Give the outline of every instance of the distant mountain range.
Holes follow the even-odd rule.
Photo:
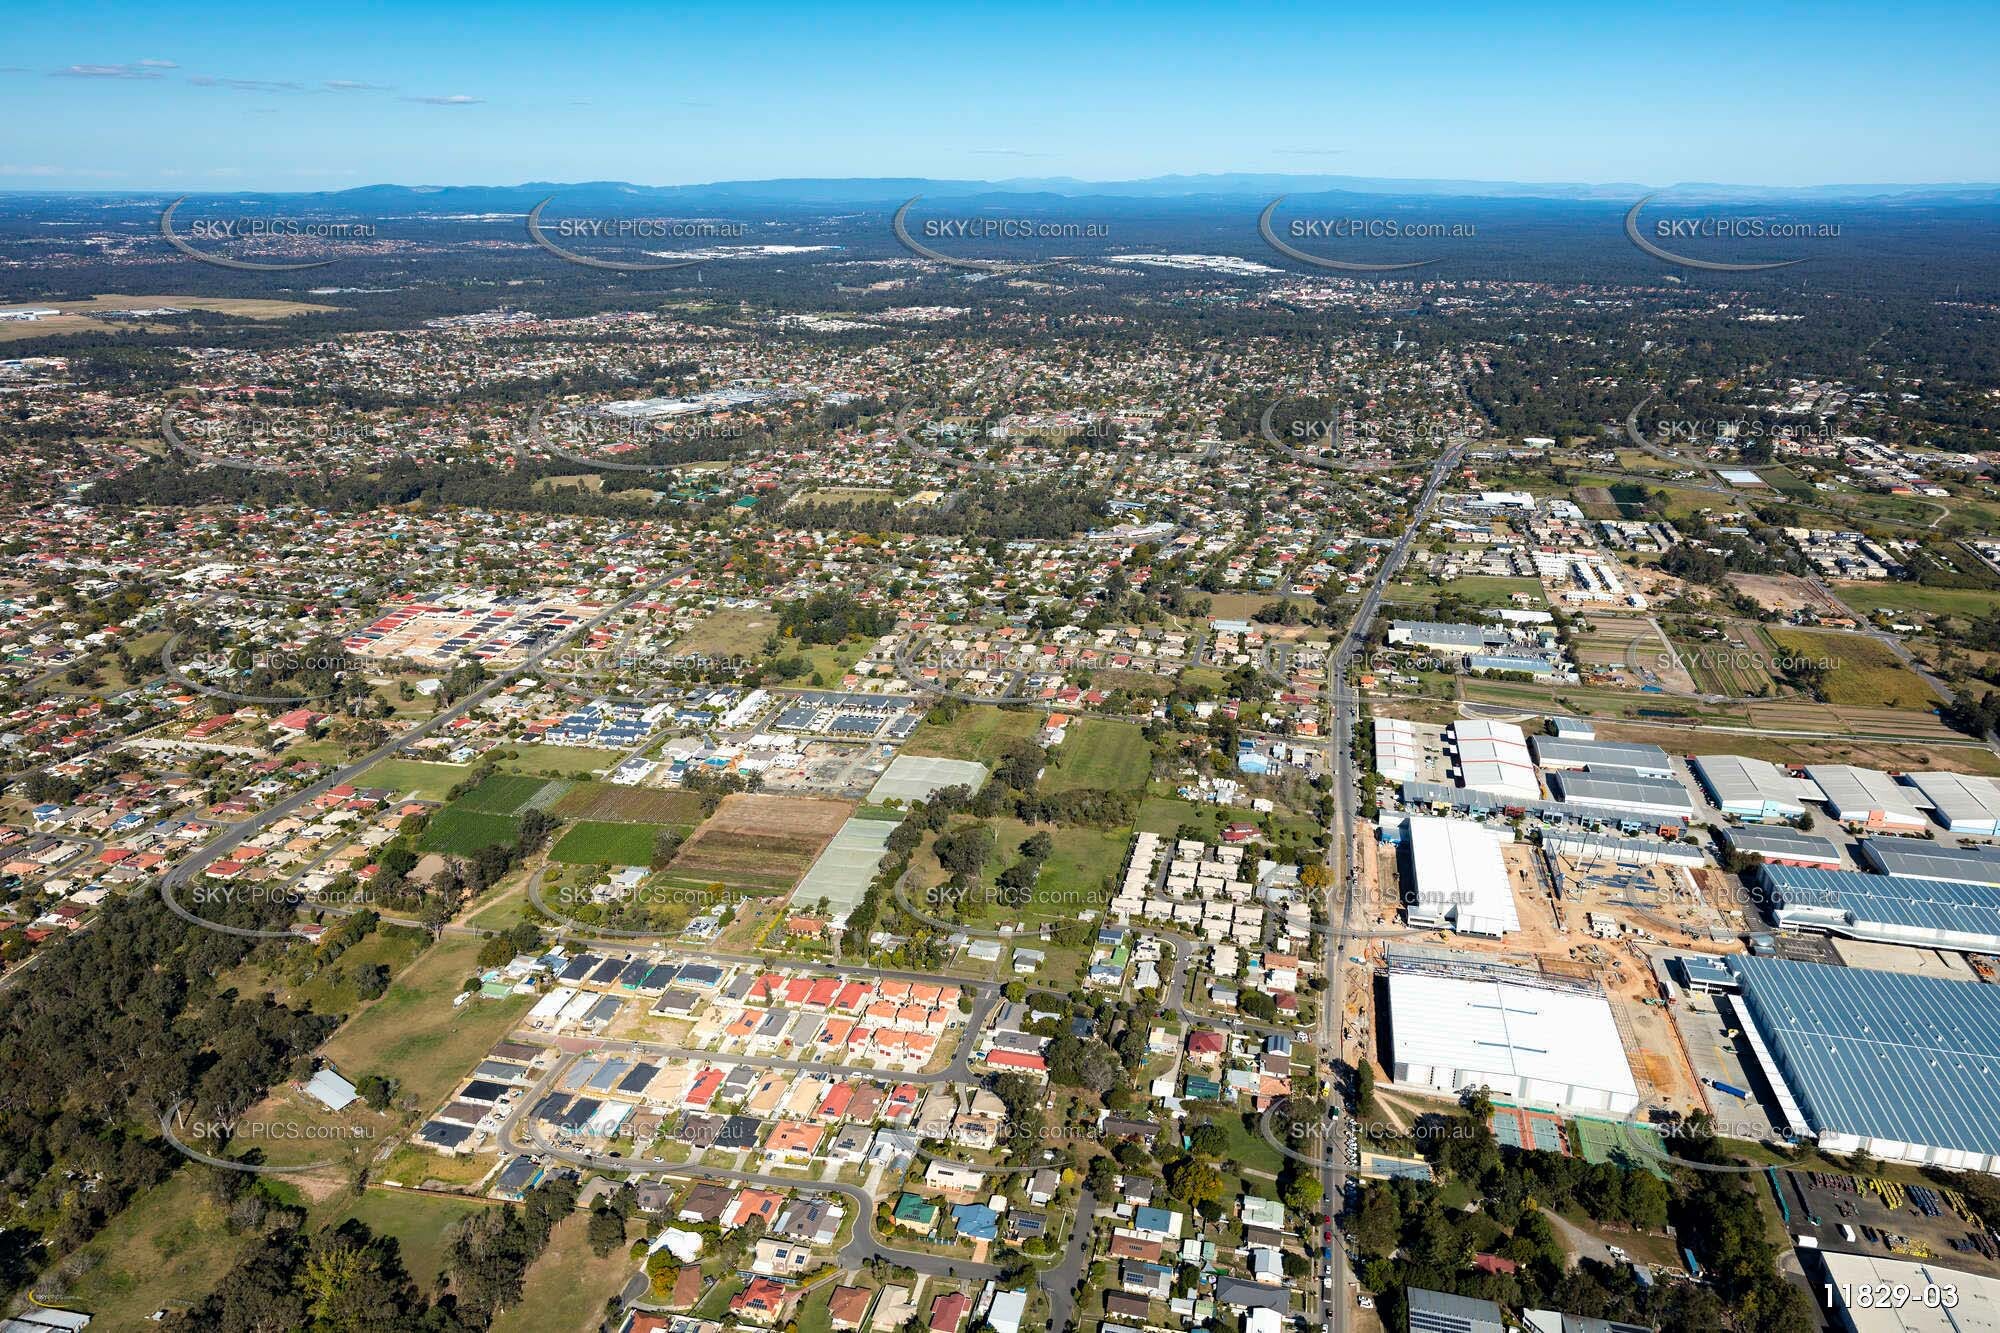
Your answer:
[[[373,185],[333,192],[193,191],[197,197],[212,199],[311,201],[322,206],[378,213],[451,213],[522,212],[550,195],[560,195],[563,209],[735,206],[891,208],[918,194],[930,199],[1006,199],[1018,203],[1039,199],[1055,209],[1080,200],[1125,200],[1163,206],[1263,202],[1277,196],[1395,196],[1403,198],[1540,200],[1585,203],[1629,203],[1657,190],[1665,203],[1824,204],[1891,206],[2000,203],[2000,185],[1988,183],[1926,184],[1839,184],[1803,187],[1778,187],[1692,182],[1657,188],[1635,183],[1546,183],[1364,177],[1315,174],[1225,173],[1112,181],[1042,178],[979,180],[920,178],[803,178],[721,182],[678,186],[648,186],[616,181],[435,186]],[[107,196],[170,197],[174,191],[23,191],[5,193],[46,197]]]

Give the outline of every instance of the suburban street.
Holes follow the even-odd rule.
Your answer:
[[[1319,1042],[1326,1070],[1336,1070],[1344,1055],[1343,1031],[1346,1002],[1346,949],[1359,887],[1356,806],[1359,778],[1353,762],[1354,735],[1359,721],[1359,700],[1350,690],[1349,676],[1355,656],[1366,645],[1386,587],[1403,563],[1445,479],[1464,452],[1460,441],[1439,458],[1402,536],[1381,563],[1329,666],[1334,719],[1331,740],[1335,818],[1326,835],[1333,880],[1328,889],[1325,961],[1329,984],[1321,1011]],[[1346,1168],[1338,1153],[1329,1153],[1322,1165],[1323,1204],[1330,1243],[1322,1242],[1322,1305],[1328,1330],[1344,1333],[1349,1311],[1346,1244],[1336,1219],[1345,1206]]]

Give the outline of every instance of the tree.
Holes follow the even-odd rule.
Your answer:
[[[1215,1167],[1195,1157],[1185,1157],[1166,1167],[1166,1182],[1169,1195],[1175,1199],[1190,1206],[1221,1199],[1224,1181]]]
[[[1323,1189],[1319,1180],[1310,1170],[1300,1169],[1292,1173],[1285,1186],[1283,1202],[1298,1216],[1308,1218],[1314,1216],[1323,1197]]]
[[[1395,1194],[1386,1182],[1371,1181],[1364,1183],[1357,1217],[1353,1229],[1357,1245],[1363,1255],[1373,1258],[1386,1258],[1395,1250],[1402,1228],[1401,1210]]]
[[[660,829],[654,839],[650,862],[651,868],[656,870],[663,869],[675,858],[685,839],[685,835],[679,827],[669,826]]]
[[[1228,1155],[1229,1147],[1228,1135],[1220,1126],[1210,1122],[1201,1122],[1189,1134],[1189,1150],[1200,1156],[1219,1159]]]
[[[592,1211],[587,1228],[587,1240],[594,1254],[600,1258],[605,1258],[625,1244],[626,1236],[625,1219],[615,1210],[600,1205]]]
[[[379,1074],[370,1073],[362,1076],[355,1084],[356,1091],[366,1104],[378,1112],[386,1109],[393,1098],[396,1086],[395,1082]]]
[[[982,870],[995,841],[993,830],[985,824],[973,824],[942,835],[934,841],[933,850],[942,866],[956,876],[967,879],[975,878]]]
[[[434,939],[441,937],[443,927],[451,921],[456,905],[439,896],[427,894],[419,910],[419,919],[424,927]]]

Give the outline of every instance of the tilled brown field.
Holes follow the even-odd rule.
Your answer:
[[[726,797],[717,810],[686,842],[666,871],[676,878],[759,889],[790,888],[796,884],[852,812],[853,804],[843,801],[761,794],[737,794]]]

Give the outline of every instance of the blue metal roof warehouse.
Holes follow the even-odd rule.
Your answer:
[[[1823,1150],[1846,1153],[1862,1150],[1881,1160],[1937,1164],[1959,1169],[2000,1172],[2000,986],[1744,955],[1727,960],[1742,984],[1741,1004],[1769,1051],[1765,1072],[1781,1095],[1795,1099]]]
[[[1772,896],[1772,919],[1783,929],[1823,931],[1858,939],[1920,947],[1987,952],[2000,951],[2000,888],[1958,882],[1784,865],[1766,864],[1759,869],[1760,881]]]
[[[1955,847],[1908,839],[1868,838],[1858,844],[1859,857],[1878,873],[2000,887],[2000,849],[1987,846]]]

